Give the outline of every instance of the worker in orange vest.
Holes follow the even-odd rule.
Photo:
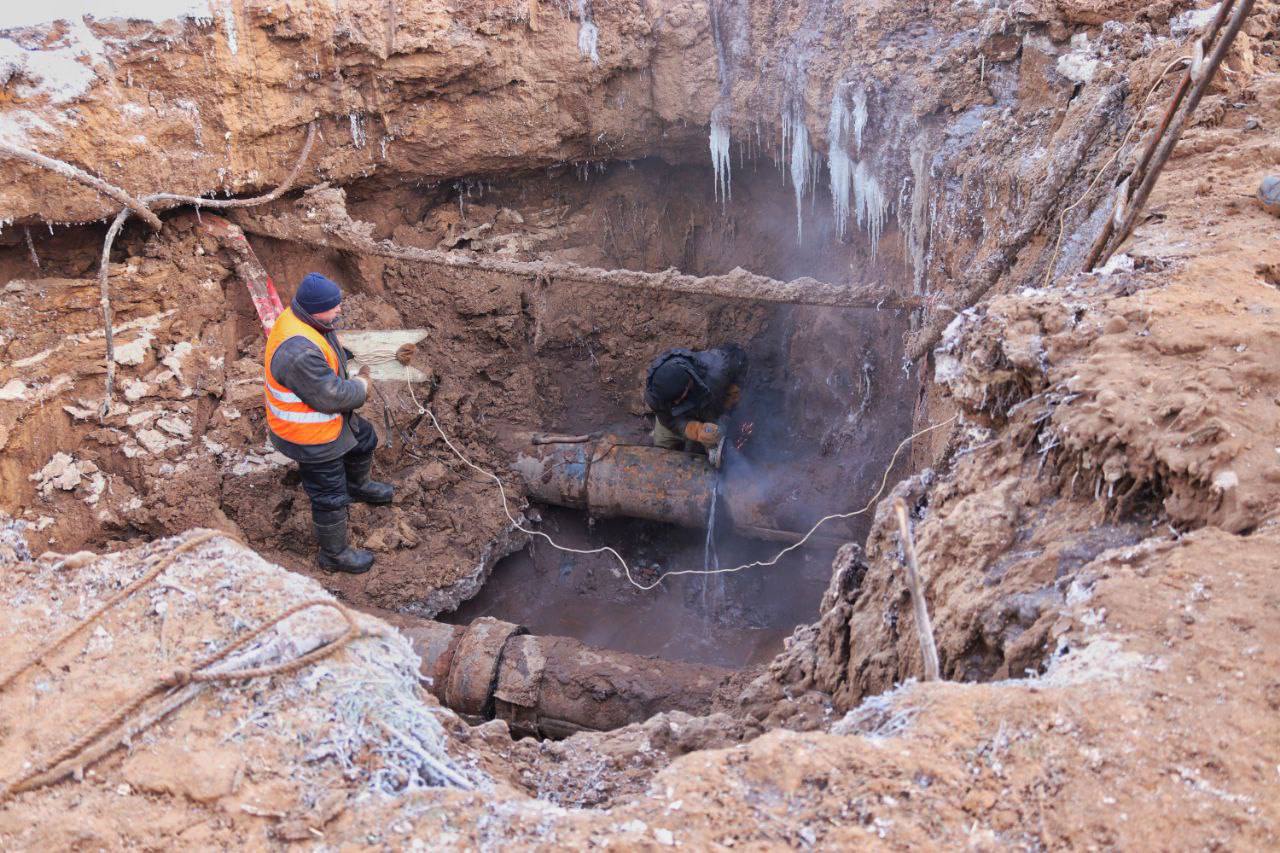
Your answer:
[[[264,358],[264,396],[270,439],[275,448],[298,463],[303,488],[310,498],[314,530],[319,550],[317,562],[325,570],[358,574],[369,570],[374,560],[373,553],[348,544],[348,508],[353,500],[373,504],[391,504],[393,486],[370,479],[377,436],[371,425],[354,412],[366,402],[369,382],[367,366],[354,378],[348,378],[347,361],[351,354],[340,345],[335,334],[342,311],[340,286],[320,274],[310,273],[303,280],[291,304],[275,322],[268,337]]]

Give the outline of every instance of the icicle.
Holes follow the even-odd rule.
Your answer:
[[[862,135],[868,119],[867,96],[865,89],[860,86],[853,93],[852,131],[855,143],[856,152],[860,157],[862,145]]]
[[[906,246],[913,269],[913,288],[915,293],[919,294],[925,291],[928,263],[926,255],[926,248],[929,243],[930,214],[931,206],[929,189],[930,183],[930,175],[927,165],[927,156],[921,139],[914,144],[910,156],[910,162],[913,178],[911,202],[911,215],[907,232]]]
[[[714,178],[715,197],[723,206],[731,197],[730,181],[731,171],[730,142],[730,130],[720,110],[712,114],[709,139]]]
[[[349,113],[350,131],[353,144],[358,148],[364,148],[367,142],[362,118],[356,111]]]
[[[828,131],[828,151],[827,162],[835,223],[839,237],[843,240],[847,231],[847,224],[850,214],[850,200],[852,181],[852,162],[846,149],[848,135],[852,118],[841,92],[841,85],[837,85],[833,92]]]
[[[578,45],[580,56],[590,58],[594,65],[599,65],[598,44],[598,37],[599,33],[597,25],[591,19],[587,0],[578,0],[577,7],[580,24],[579,28]]]
[[[784,121],[784,138],[789,136],[789,140],[784,141],[784,147],[789,141],[789,154],[790,176],[796,200],[797,232],[797,242],[802,240],[803,197],[806,191],[811,189],[812,164],[812,154],[807,127],[799,113],[799,107],[793,107],[795,114],[788,123]]]
[[[861,161],[857,164],[854,174],[853,181],[857,221],[859,226],[865,228],[869,236],[874,257],[888,211],[888,201],[880,182],[870,171],[865,161]]]

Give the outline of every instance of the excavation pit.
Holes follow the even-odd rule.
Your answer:
[[[561,552],[537,540],[499,562],[478,594],[453,612],[439,617],[447,623],[465,624],[486,615],[521,624],[535,634],[571,636],[593,646],[674,660],[734,668],[766,664],[782,647],[783,640],[796,625],[812,620],[829,576],[833,551],[828,548],[797,549],[769,568],[722,575],[673,577],[646,593],[629,584],[616,559],[607,554],[579,555]],[[541,529],[563,545],[586,550],[607,543],[628,557],[636,580],[647,585],[664,569],[705,568],[706,535],[699,531],[632,519],[603,519],[593,522],[582,513],[556,507],[540,509]],[[781,546],[721,532],[717,546],[720,564],[726,568],[775,555]]]
[[[225,475],[209,506],[193,499],[207,481],[174,477],[162,499],[173,507],[159,527],[109,519],[85,538],[90,545],[145,537],[222,512],[254,548],[356,604],[465,626],[483,615],[517,624],[538,636],[575,638],[590,647],[735,670],[767,664],[796,626],[814,621],[839,543],[863,543],[871,520],[866,515],[825,523],[805,547],[774,557],[824,515],[862,510],[880,489],[908,471],[909,459],[894,452],[909,431],[918,392],[914,376],[902,370],[906,309],[800,304],[534,275],[483,266],[489,261],[530,259],[584,267],[715,276],[741,268],[782,281],[806,277],[844,289],[904,280],[893,227],[881,235],[878,254],[862,235],[841,239],[823,203],[807,215],[803,237],[794,230],[794,199],[769,165],[738,176],[731,213],[715,199],[711,170],[652,158],[420,187],[379,177],[295,195],[253,213],[233,216],[286,303],[303,274],[317,270],[343,283],[348,328],[424,330],[415,362],[435,383],[384,383],[362,412],[380,434],[376,474],[398,486],[393,508],[352,508],[352,539],[377,553],[377,568],[367,576],[327,575],[316,570],[307,504],[292,466],[266,463],[260,398],[261,326],[233,260],[193,213],[176,213],[159,236],[136,224],[125,229],[115,249],[119,261],[144,255],[155,268],[189,276],[192,256],[223,294],[222,315],[186,297],[132,306],[127,269],[117,273],[117,320],[122,326],[163,308],[177,313],[208,342],[204,354],[225,366],[223,404],[197,397],[186,406]],[[720,568],[769,563],[723,574],[696,574],[714,566],[702,511],[680,525],[533,503],[525,518],[516,437],[533,431],[601,436],[647,448],[652,424],[641,397],[649,361],[667,347],[706,348],[729,343],[743,345],[750,363],[742,401],[728,427],[753,424],[750,442],[726,455],[714,552]],[[424,404],[466,458],[504,478],[516,517],[575,549],[615,548],[629,564],[635,584],[608,554],[565,554],[512,528],[493,482],[461,462],[420,410]],[[70,230],[41,243],[46,275],[78,276],[91,269],[100,231],[85,227],[80,252]],[[340,241],[350,232],[481,263],[473,268],[372,254]],[[731,504],[753,502],[768,523],[745,525]],[[137,466],[117,472],[150,489]],[[5,259],[15,268],[25,261],[16,245]],[[93,328],[92,302],[77,330]],[[299,224],[320,225],[326,244]]]

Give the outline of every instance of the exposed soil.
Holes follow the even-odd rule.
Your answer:
[[[301,274],[317,269],[345,283],[350,328],[426,328],[415,364],[436,379],[365,407],[384,439],[375,470],[398,487],[394,505],[353,510],[353,536],[379,555],[366,577],[327,576],[313,567],[308,508],[289,463],[266,445],[260,399],[262,332],[230,257],[191,211],[168,212],[163,230],[127,226],[110,260],[119,394],[102,419],[103,344],[95,273],[107,201],[32,166],[0,160],[0,365],[0,589],[6,614],[0,674],[89,613],[197,527],[223,531],[0,693],[0,780],[12,780],[148,684],[302,600],[331,598],[414,616],[494,614],[603,646],[740,667],[704,717],[669,712],[621,729],[557,741],[513,740],[501,721],[471,727],[428,695],[404,637],[370,616],[354,643],[298,673],[207,690],[83,774],[0,803],[0,839],[7,848],[324,845],[1100,848],[1167,847],[1273,849],[1280,843],[1280,600],[1275,592],[1280,484],[1276,218],[1253,195],[1280,157],[1280,72],[1274,53],[1280,5],[1261,1],[1162,176],[1134,235],[1102,272],[1078,271],[1135,145],[1112,157],[1132,120],[1142,135],[1157,123],[1176,72],[1140,110],[1141,99],[1201,26],[1189,3],[906,4],[619,2],[444,5],[418,0],[378,10],[246,1],[207,21],[92,21],[82,88],[72,92],[41,76],[42,56],[85,34],[65,25],[0,30],[23,64],[0,64],[0,137],[82,165],[131,190],[250,193],[273,185],[292,164],[305,123],[316,115],[323,137],[293,194],[242,216],[297,217],[414,247],[703,275],[741,266],[773,277],[884,285],[925,298],[921,311],[840,310],[620,289],[378,258],[252,235],[251,243],[287,301]],[[640,441],[649,429],[639,394],[645,365],[663,347],[744,343],[753,358],[745,411],[757,434],[724,475],[752,485],[791,529],[900,496],[908,504],[945,681],[926,683],[890,500],[834,529],[854,543],[708,583],[688,577],[641,595],[598,558],[568,559],[512,529],[492,486],[454,459],[414,401],[424,400],[470,459],[505,474],[519,430],[610,431]],[[516,493],[512,512],[577,544],[621,543],[637,564],[702,565],[703,533],[530,506]],[[1067,168],[1063,198],[985,300],[959,305],[956,283],[1007,239],[1036,188]],[[1076,162],[1061,160],[1094,104],[1117,84],[1129,94]],[[270,650],[287,656],[337,624],[322,609],[291,618]],[[857,160],[849,228],[836,227],[833,145]],[[931,319],[958,313],[936,352],[904,364],[907,337]],[[729,135],[732,199],[720,202],[706,150],[718,127]],[[773,553],[774,546],[725,537],[721,563]],[[892,455],[912,431],[942,426]]]

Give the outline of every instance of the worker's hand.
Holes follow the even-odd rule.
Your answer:
[[[416,352],[416,345],[410,342],[402,345],[396,352],[395,359],[402,365],[408,366]]]
[[[369,367],[366,365],[362,365],[358,371],[354,379],[362,384],[367,395],[371,381],[371,377]]]
[[[692,421],[685,425],[684,433],[686,438],[710,448],[716,446],[721,438],[721,430],[716,423]]]
[[[725,411],[732,411],[741,400],[741,389],[739,385],[735,384],[731,384],[726,391],[724,406]]]

